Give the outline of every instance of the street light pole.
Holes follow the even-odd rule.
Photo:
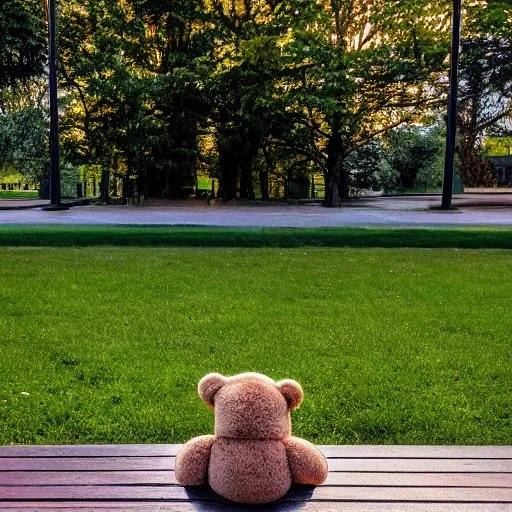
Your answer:
[[[449,86],[448,114],[444,172],[443,183],[442,204],[441,208],[445,210],[450,210],[452,202],[454,174],[454,159],[456,132],[457,99],[458,91],[458,71],[459,55],[461,20],[461,0],[453,0],[452,30],[451,39],[450,65]]]
[[[51,205],[59,205],[61,201],[60,174],[59,135],[58,102],[57,93],[58,89],[56,64],[57,58],[56,25],[56,0],[47,0],[48,26],[49,52],[49,95],[50,117],[50,199]]]

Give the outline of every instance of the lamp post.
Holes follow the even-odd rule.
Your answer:
[[[450,65],[449,86],[448,113],[445,158],[442,199],[442,204],[441,209],[450,211],[452,202],[454,174],[454,159],[456,132],[457,99],[458,91],[458,73],[459,53],[461,22],[461,0],[453,0],[452,28],[451,39]]]
[[[60,173],[59,136],[58,102],[57,95],[58,90],[56,65],[57,55],[56,32],[56,0],[46,0],[48,23],[49,55],[49,95],[50,117],[50,199],[51,205],[59,206],[61,200]]]

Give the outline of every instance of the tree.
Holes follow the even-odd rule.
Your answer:
[[[486,182],[485,176],[491,177],[492,173],[482,172],[482,167],[487,165],[478,154],[477,150],[487,132],[498,123],[512,114],[512,64],[510,57],[512,50],[512,40],[507,38],[482,37],[478,39],[465,40],[462,45],[461,74],[461,81],[458,116],[459,144],[458,150],[461,161],[461,175],[466,186],[492,185],[493,178]]]
[[[461,45],[460,79],[457,126],[459,131],[458,150],[461,162],[460,171],[465,186],[491,186],[495,181],[494,173],[479,151],[484,136],[506,119],[512,114],[512,61],[510,57],[512,53],[512,10],[506,2],[490,2],[482,12],[469,11],[470,24]]]
[[[347,170],[349,174],[349,184],[352,189],[380,190],[383,185],[387,185],[387,183],[383,183],[381,174],[382,170],[382,162],[384,155],[384,149],[381,142],[374,140],[349,154],[346,159],[345,164]]]
[[[191,2],[173,4],[139,0],[128,2],[113,0],[103,5],[96,0],[89,0],[84,3],[70,2],[62,6],[61,18],[68,20],[60,34],[62,84],[72,92],[65,97],[66,115],[62,124],[65,156],[78,164],[94,163],[107,170],[113,170],[125,177],[125,191],[136,183],[140,192],[155,195],[179,195],[183,185],[188,185],[195,180],[196,142],[201,115],[204,92],[196,85],[201,79],[203,71],[201,38],[194,33],[192,26],[200,11],[199,3]]]
[[[47,111],[41,108],[28,107],[8,114],[0,115],[0,173],[11,172],[13,171],[22,174],[27,181],[40,184],[42,180],[48,177],[49,167],[49,153],[48,142],[49,124]]]
[[[237,2],[233,0],[213,0],[209,5],[207,21],[213,28],[207,32],[220,45],[212,50],[212,57],[216,64],[208,82],[208,88],[212,103],[209,114],[217,139],[222,192],[226,200],[236,199],[238,183],[241,199],[250,199],[254,197],[253,177],[254,163],[259,152],[263,152],[266,164],[259,172],[260,187],[263,199],[269,199],[268,187],[272,164],[270,160],[268,142],[276,111],[274,92],[275,77],[282,73],[280,57],[279,43],[286,31],[286,25],[278,22],[282,12],[287,10],[287,2],[266,0],[259,0],[251,2]]]
[[[46,53],[45,18],[44,3],[39,0],[3,0],[0,4],[0,88],[13,87],[20,82],[25,82],[31,78],[43,73]]]
[[[388,164],[391,170],[395,173],[396,179],[395,183],[388,183],[388,186],[404,189],[412,189],[416,185],[418,176],[425,176],[425,171],[433,166],[442,150],[441,139],[437,133],[416,127],[411,127],[407,126],[391,131],[386,134],[385,141],[387,148],[384,157]]]
[[[324,173],[327,206],[340,206],[340,198],[348,197],[350,169],[345,165],[348,155],[397,126],[419,120],[423,111],[439,102],[438,78],[440,72],[444,70],[448,44],[448,18],[443,5],[436,9],[428,2],[389,2],[376,0],[370,3],[361,0],[333,0],[297,5],[295,20],[291,21],[291,38],[284,50],[288,66],[297,73],[292,76],[283,78],[280,83],[285,105],[285,115],[293,129],[275,135],[276,143],[293,149],[315,162]]]

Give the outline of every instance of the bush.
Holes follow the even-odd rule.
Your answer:
[[[81,183],[80,176],[80,170],[76,168],[69,165],[63,165],[60,172],[61,188],[61,194],[62,198],[77,198],[77,184]]]

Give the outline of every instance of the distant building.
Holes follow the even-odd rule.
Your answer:
[[[489,157],[489,161],[493,164],[496,172],[497,184],[498,187],[512,187],[512,156],[503,156],[497,157]]]

